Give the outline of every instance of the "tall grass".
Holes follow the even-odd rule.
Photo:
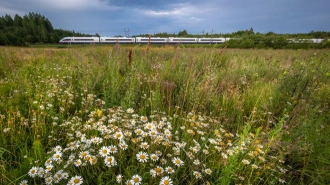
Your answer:
[[[82,178],[70,181],[77,184],[82,181],[86,184],[113,184],[118,182],[122,184],[139,179],[135,174],[142,178],[142,184],[158,184],[168,179],[177,184],[271,184],[291,183],[310,184],[329,184],[329,122],[330,83],[328,50],[246,50],[191,48],[184,48],[169,46],[155,48],[148,46],[124,47],[120,45],[97,47],[93,46],[57,49],[40,49],[0,47],[0,184],[18,184],[27,180],[29,184],[50,183],[66,184],[76,175]],[[119,152],[105,155],[99,153],[102,147],[116,146]],[[143,151],[150,158],[145,162],[139,162],[137,154]],[[33,178],[32,167],[38,167],[37,171],[44,170],[44,174]],[[116,163],[107,163],[103,160],[111,155]],[[178,158],[183,162],[183,166],[177,165],[173,160]],[[81,152],[89,152],[89,158],[81,157]],[[165,168],[172,168],[174,172],[166,172]],[[57,174],[68,175],[66,180]],[[118,133],[124,136],[120,139],[116,138]],[[140,148],[144,144],[148,144],[149,148]],[[47,171],[50,160],[53,166]],[[122,175],[122,181],[117,180],[118,175]],[[151,155],[158,159],[152,162]],[[153,129],[147,128],[149,122]],[[60,154],[58,160],[55,154]]]

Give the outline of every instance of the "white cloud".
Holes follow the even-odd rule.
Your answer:
[[[49,1],[41,0],[34,0],[37,2],[35,3],[40,5],[38,6],[45,6],[51,8],[59,9],[66,10],[64,9],[71,10],[84,10],[89,9],[87,10],[94,9],[98,9],[102,10],[106,9],[110,9],[114,10],[119,9],[119,7],[113,6],[108,5],[105,1],[99,0],[47,0]]]
[[[15,9],[8,8],[0,5],[0,16],[3,15],[7,14],[12,16],[12,17],[16,14],[21,15],[25,13],[26,12]]]

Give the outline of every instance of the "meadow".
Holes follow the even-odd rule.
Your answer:
[[[135,46],[108,45],[100,46],[89,45],[84,47],[41,48],[0,47],[0,184],[128,184],[189,184],[193,185],[226,184],[330,184],[330,62],[329,50],[298,50],[194,48],[168,46],[152,47],[147,45]]]

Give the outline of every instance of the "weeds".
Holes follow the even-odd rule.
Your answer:
[[[88,47],[46,50],[38,49],[30,49],[0,48],[0,162],[1,184],[134,184],[280,184],[285,183],[320,184],[329,182],[329,137],[329,76],[329,71],[327,51],[300,51],[244,50],[181,48],[167,47],[157,48],[138,46],[127,49],[116,44],[114,47]]]

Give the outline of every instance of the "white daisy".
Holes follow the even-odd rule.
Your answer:
[[[138,161],[143,163],[146,162],[147,162],[148,158],[148,154],[144,152],[140,151],[140,152],[136,154],[137,159]]]
[[[108,147],[110,151],[110,153],[117,153],[118,150],[116,146],[114,145],[112,145]]]
[[[156,161],[160,158],[155,154],[151,154],[150,157],[151,160],[155,162]]]
[[[167,176],[166,176],[162,178],[160,182],[160,185],[173,185],[173,183],[172,179],[171,179]]]
[[[101,157],[105,157],[108,156],[109,152],[110,154],[110,149],[108,147],[104,146],[100,148],[102,149],[99,150],[99,153]]]
[[[202,177],[201,173],[197,171],[194,171],[193,173],[196,179],[198,179]]]
[[[211,175],[212,171],[210,168],[208,168],[204,170],[205,173],[209,175]]]
[[[173,164],[179,167],[183,165],[184,163],[180,158],[176,157],[175,156],[172,160]]]
[[[249,161],[245,159],[244,160],[243,158],[242,163],[248,165],[246,164],[250,164],[250,161]]]
[[[24,181],[21,181],[19,185],[28,185],[28,181],[26,180],[22,180]]]
[[[112,156],[107,156],[104,160],[105,163],[107,167],[111,167],[117,165],[117,163],[114,157]]]
[[[142,180],[142,177],[140,175],[136,174],[137,175],[133,175],[132,179],[134,183],[134,185],[140,185]]]
[[[171,167],[169,166],[165,168],[165,170],[168,174],[172,174],[176,171]]]
[[[83,180],[81,176],[75,176],[71,178],[69,182],[70,185],[81,185],[83,182]]]
[[[116,176],[116,179],[117,183],[121,183],[123,179],[123,176],[120,174]]]

